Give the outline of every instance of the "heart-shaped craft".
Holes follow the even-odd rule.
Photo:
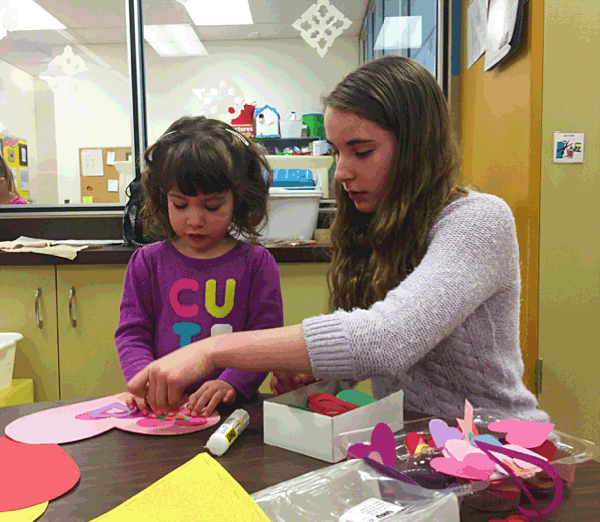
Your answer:
[[[485,454],[483,451],[475,447],[469,443],[463,440],[450,439],[444,444],[443,453],[447,458],[453,458],[458,460],[463,461],[466,456],[470,454]]]
[[[513,458],[512,461],[521,470],[516,474],[520,475],[536,473],[542,471],[541,468],[531,463],[517,458]],[[532,456],[537,457],[545,461],[548,459],[526,448],[511,444],[503,445],[504,448],[509,449]],[[495,456],[501,460],[508,459],[505,455],[497,454],[492,451]]]
[[[406,442],[406,446],[410,454],[414,455],[417,448],[421,445],[425,443],[422,435],[416,432],[409,432],[405,438]]]
[[[505,438],[508,443],[513,444],[527,448],[534,448],[542,445],[554,428],[554,424],[522,420],[516,420],[511,419],[507,420],[494,421],[488,425],[489,430],[496,432],[507,433]]]
[[[432,419],[429,423],[429,431],[437,448],[442,448],[447,440],[454,439],[463,439],[463,434],[459,429],[448,426],[446,422],[440,419]]]
[[[156,435],[175,435],[196,432],[213,426],[220,421],[220,414],[216,411],[209,417],[190,418],[184,415],[184,407],[177,414],[160,417],[153,415],[145,417],[137,410],[128,410],[125,401],[127,392],[110,396],[42,411],[17,419],[5,428],[6,435],[16,441],[31,444],[61,444],[93,437],[114,428],[141,434]]]
[[[381,463],[387,466],[394,466],[397,458],[396,451],[396,443],[394,435],[390,427],[384,423],[380,423],[376,425],[371,434],[371,444],[366,444],[358,443],[350,446],[347,453],[348,459],[357,458],[362,458],[365,456],[372,458],[373,453],[377,453],[381,459]]]
[[[487,522],[531,522],[531,519],[523,515],[517,515],[511,514],[513,515],[509,515],[506,519],[491,519]]]
[[[23,444],[6,437],[0,437],[0,460],[2,464],[2,472],[0,472],[0,512],[25,509],[54,499],[64,494],[76,485],[80,477],[80,471],[77,465],[69,455],[59,446],[54,444],[36,445]]]
[[[553,461],[557,451],[556,445],[550,440],[547,440],[540,446],[529,448],[529,449],[545,459],[550,462]]]
[[[477,442],[481,441],[492,445],[498,446],[502,446],[502,443],[497,439],[491,435],[489,434],[483,434],[485,435],[480,435],[472,437],[470,438],[471,443],[475,446],[477,446]]]
[[[430,466],[437,471],[448,475],[471,480],[484,480],[488,479],[495,469],[495,464],[486,454],[471,453],[466,455],[462,461],[453,458],[439,457],[433,458],[430,462]]]

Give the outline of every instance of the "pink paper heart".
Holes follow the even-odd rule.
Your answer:
[[[208,428],[218,423],[220,419],[219,413],[215,411],[210,417],[191,423],[179,423],[175,421],[161,422],[154,415],[146,418],[139,412],[127,414],[128,409],[125,403],[126,392],[111,396],[42,411],[17,419],[5,428],[6,435],[15,441],[32,444],[61,444],[93,437],[114,428],[136,433],[151,435],[175,435],[193,432]]]
[[[554,424],[522,420],[502,420],[489,423],[488,428],[492,431],[496,432],[507,433],[505,438],[508,443],[513,444],[527,448],[533,448],[542,445],[554,428]]]
[[[396,451],[396,444],[394,435],[390,427],[384,423],[379,423],[374,428],[371,435],[371,444],[365,444],[358,443],[350,446],[347,454],[349,459],[356,458],[362,458],[366,455],[375,452],[380,456],[382,464],[393,467],[397,458]]]
[[[437,448],[442,448],[447,440],[454,439],[463,439],[463,434],[459,429],[451,427],[444,421],[439,419],[432,419],[429,423],[429,427],[430,433]]]
[[[521,469],[520,474],[536,473],[542,471],[541,468],[531,463],[517,458],[513,458],[512,462]],[[508,444],[503,446],[504,448],[509,449],[516,451],[547,461],[546,458],[526,448],[516,445],[512,444]],[[509,457],[499,454],[492,452],[495,456],[500,459],[506,459]]]
[[[447,457],[456,459],[462,462],[466,456],[470,454],[484,454],[483,451],[471,445],[470,443],[463,440],[451,439],[446,441],[444,445],[443,454]]]
[[[442,473],[461,478],[472,480],[487,480],[495,468],[495,463],[485,454],[470,453],[461,461],[453,458],[437,457],[430,461],[430,466],[437,471]]]

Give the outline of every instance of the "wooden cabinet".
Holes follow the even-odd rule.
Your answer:
[[[15,360],[14,378],[32,378],[34,382],[34,401],[45,401],[111,395],[125,390],[125,384],[118,361],[114,340],[114,334],[118,320],[126,265],[59,265],[55,266],[29,266],[25,267],[5,266],[0,267],[0,303],[2,331],[20,332],[24,337],[18,344]],[[40,322],[36,319],[36,293]],[[70,298],[72,288],[75,294]]]
[[[19,332],[25,337],[18,343],[15,359],[14,378],[34,378],[34,400],[39,401],[60,400],[59,379],[59,360],[57,334],[56,285],[54,266],[1,266],[0,271],[0,327],[3,332]],[[39,324],[36,318],[36,299],[38,308]]]
[[[122,295],[126,265],[58,265],[56,273],[57,310],[58,314],[58,348],[60,363],[60,396],[63,400],[71,398],[105,396],[125,391],[125,383],[119,364],[115,346],[114,335],[119,319],[119,307]]]

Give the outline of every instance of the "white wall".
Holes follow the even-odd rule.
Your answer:
[[[36,186],[35,182],[37,171],[35,114],[34,81],[33,77],[5,62],[0,59],[0,124],[9,131],[11,136],[27,140],[28,144],[30,187],[30,196],[35,197]],[[4,129],[0,128],[0,132]]]
[[[148,94],[147,107],[149,124],[148,135],[149,144],[156,140],[173,121],[183,115],[205,114],[203,102],[192,92],[219,78],[235,82],[246,101],[274,106],[282,116],[294,110],[299,114],[322,111],[320,96],[334,87],[344,76],[358,65],[358,49],[357,38],[341,38],[337,40],[323,59],[300,38],[272,41],[204,42],[210,55],[188,59],[161,59],[150,47],[146,45],[146,83]],[[85,72],[86,80],[77,80],[54,89],[55,104],[59,202],[69,198],[72,204],[80,201],[78,148],[131,146],[129,87],[108,71],[94,64],[84,54],[89,70]],[[104,60],[123,71],[127,70],[127,51],[123,46],[93,46],[94,52]]]

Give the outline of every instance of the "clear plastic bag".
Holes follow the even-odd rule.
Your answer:
[[[368,522],[376,520],[381,522],[459,522],[458,498],[453,493],[429,491],[383,475],[373,469],[361,459],[353,459],[318,470],[284,482],[250,495],[272,522]]]

